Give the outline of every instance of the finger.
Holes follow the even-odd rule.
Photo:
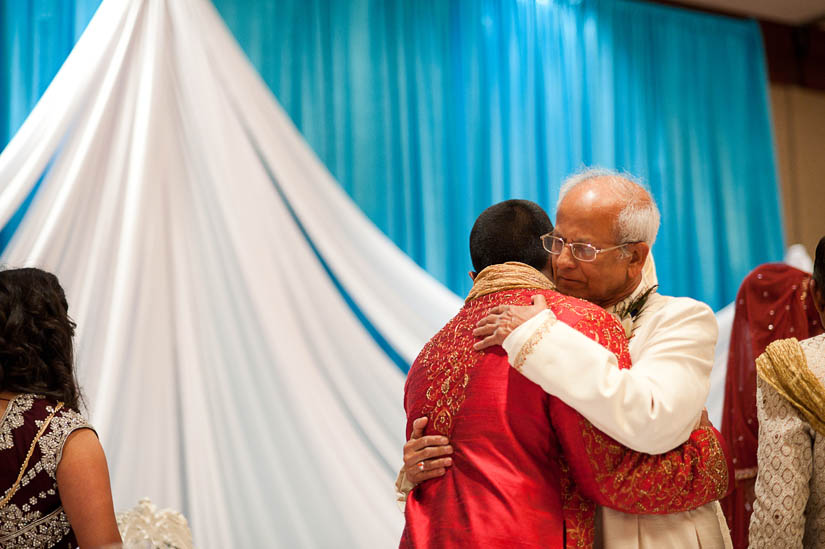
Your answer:
[[[404,459],[405,467],[417,467],[417,463],[432,459],[447,456],[453,453],[453,448],[450,446],[430,446],[419,451],[406,454]]]
[[[545,296],[542,294],[536,294],[532,296],[532,304],[536,306],[539,306],[543,308],[547,308],[547,302]]]
[[[426,435],[416,439],[412,439],[405,444],[405,448],[412,451],[417,451],[426,447],[442,447],[449,444],[449,440],[447,437],[439,435]]]
[[[477,322],[476,326],[479,327],[497,323],[498,319],[499,319],[500,315],[496,314],[488,313],[489,314]]]
[[[448,467],[452,465],[452,457],[444,457],[446,458],[424,459],[407,468],[408,469],[415,471],[423,472],[434,469]]]
[[[452,458],[433,459],[427,460],[416,463],[414,466],[408,468],[405,472],[409,480],[413,480],[416,477],[434,470],[441,469],[445,469],[453,465]]]
[[[445,458],[436,459],[432,459],[422,462],[424,465],[424,472],[435,469],[442,468],[450,467],[452,464],[452,457],[447,457]]]
[[[428,421],[428,417],[421,417],[414,420],[412,427],[413,427],[412,432],[410,438],[415,439],[420,438],[423,434]]]
[[[505,338],[495,332],[494,333],[486,337],[480,341],[474,344],[473,348],[478,351],[485,349],[492,346],[499,345],[503,342],[504,339]]]
[[[440,448],[445,446],[450,443],[450,439],[447,438],[440,435],[429,435],[421,437],[409,439],[404,446],[404,455],[416,452],[428,446],[432,446]]]
[[[509,310],[509,305],[497,305],[489,310],[488,312],[488,316],[501,314]]]
[[[496,328],[496,324],[488,324],[486,325],[477,327],[473,331],[473,336],[478,337],[485,337],[495,332]]]
[[[410,482],[417,485],[426,480],[437,478],[442,476],[446,473],[446,469],[442,468],[437,469],[429,470],[423,472],[417,471],[413,474],[407,473],[407,477]]]

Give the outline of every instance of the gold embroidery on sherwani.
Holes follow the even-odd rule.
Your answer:
[[[825,388],[809,368],[804,353],[796,337],[772,342],[756,360],[757,374],[801,412],[813,429],[825,436]]]
[[[427,404],[422,411],[430,419],[430,423],[437,432],[447,435],[451,432],[454,420],[465,399],[465,391],[470,378],[470,370],[475,364],[481,352],[473,349],[475,338],[470,327],[461,324],[457,316],[423,348],[417,360],[426,367],[427,377],[430,384],[426,392]],[[553,289],[552,283],[537,270],[523,263],[512,262],[488,267],[476,276],[473,287],[466,300],[465,308],[469,314],[461,317],[461,320],[478,317],[481,312],[499,303],[512,303],[520,294],[516,290],[535,289]],[[497,294],[496,300],[482,298],[493,293]]]
[[[709,501],[723,497],[727,491],[729,479],[726,458],[720,445],[711,428],[701,427],[690,434],[693,442],[689,447],[670,451],[653,459],[643,454],[628,454],[619,444],[591,426],[581,416],[580,421],[583,438],[589,459],[594,466],[596,483],[610,489],[602,490],[602,494],[611,499],[614,505],[626,507],[630,501],[636,513],[643,514],[662,514],[678,507],[689,507],[687,497],[694,501]],[[698,482],[695,473],[700,466],[703,462],[707,468],[705,475],[712,482]],[[689,496],[684,495],[689,486]]]
[[[454,419],[465,399],[465,391],[470,379],[470,371],[482,353],[473,349],[476,338],[472,334],[472,328],[462,324],[468,319],[474,318],[496,304],[512,302],[520,295],[516,292],[497,293],[497,300],[479,298],[465,305],[465,312],[469,309],[468,314],[453,318],[445,327],[424,346],[417,360],[426,370],[427,379],[430,384],[426,392],[427,403],[421,412],[428,417],[433,428],[440,434],[450,435]]]

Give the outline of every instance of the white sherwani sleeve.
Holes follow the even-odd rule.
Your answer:
[[[649,299],[649,308],[640,315],[630,345],[633,368],[619,371],[615,356],[599,344],[561,322],[552,322],[552,312],[544,311],[512,332],[503,344],[511,363],[525,376],[578,411],[601,430],[629,448],[643,453],[658,454],[671,450],[686,441],[697,423],[707,397],[718,328],[712,311],[706,304],[687,298],[671,298],[655,294]]]

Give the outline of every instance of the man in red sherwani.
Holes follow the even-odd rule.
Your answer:
[[[620,369],[631,366],[623,328],[611,315],[595,305],[551,291],[551,283],[539,270],[547,269],[548,253],[540,246],[540,236],[553,230],[547,215],[534,203],[510,200],[488,208],[477,220],[470,237],[471,254],[477,274],[464,308],[426,345],[410,369],[405,388],[408,439],[415,419],[428,416],[427,433],[449,436],[454,452],[446,474],[417,486],[407,497],[405,528],[400,547],[592,547],[595,538],[594,511],[596,503],[637,514],[669,513],[692,509],[725,496],[732,486],[731,469],[720,435],[710,424],[700,426],[681,447],[656,457],[630,451],[596,429],[575,411],[519,374],[500,347],[475,352],[473,330],[490,308],[500,304],[529,305],[534,294],[542,293],[558,319],[603,345],[617,355]]]

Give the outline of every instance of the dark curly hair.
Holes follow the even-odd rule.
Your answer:
[[[39,394],[65,403],[66,407],[77,410],[81,397],[73,367],[73,339],[75,324],[68,316],[68,306],[64,291],[55,275],[36,268],[0,270],[0,389],[12,392]]]

